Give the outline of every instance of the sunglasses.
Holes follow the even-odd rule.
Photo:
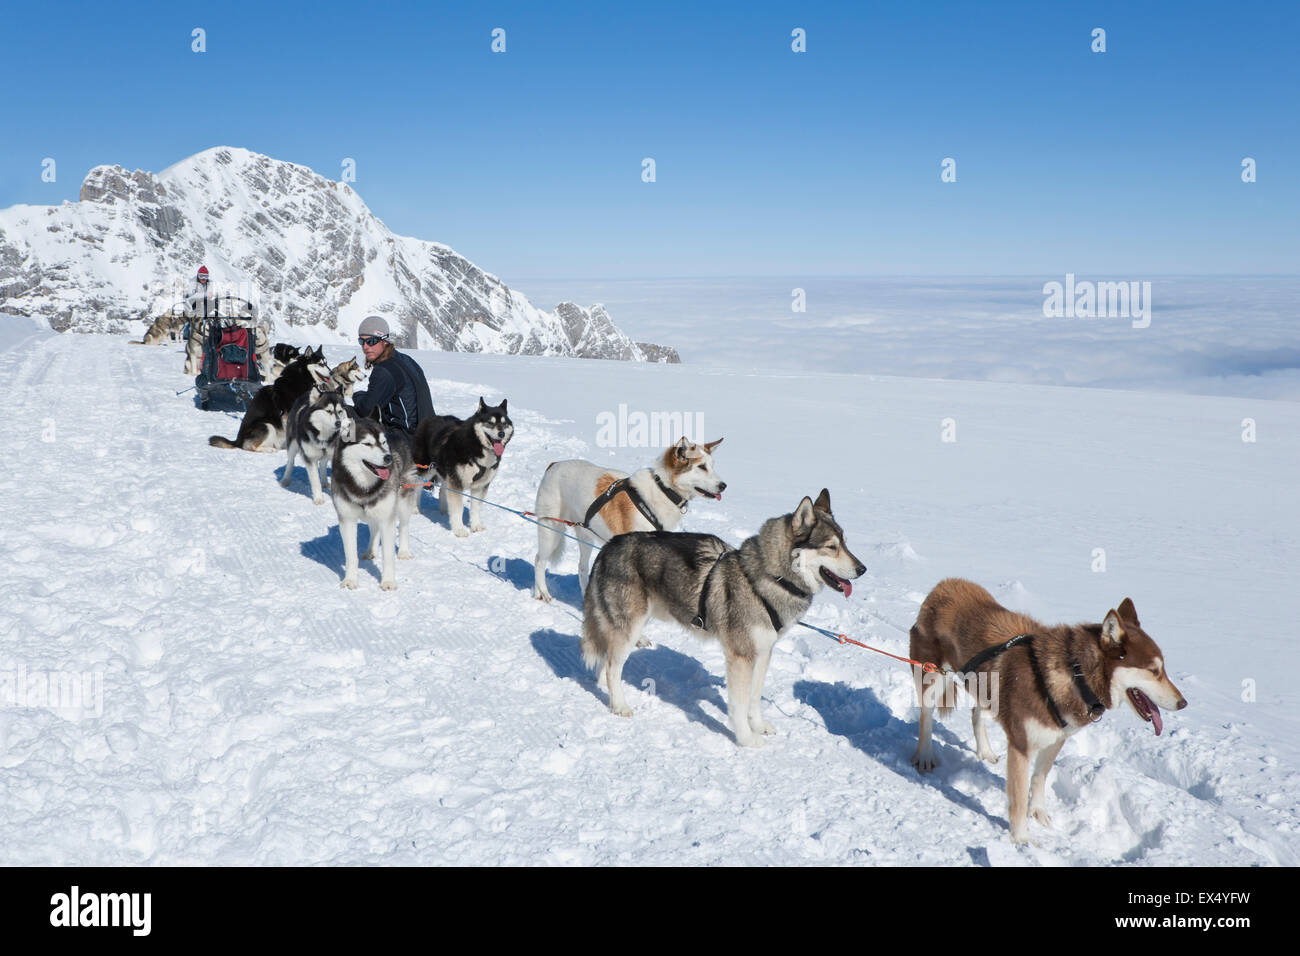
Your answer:
[[[362,346],[373,347],[387,341],[386,337],[376,336],[367,336],[359,338],[359,342]]]

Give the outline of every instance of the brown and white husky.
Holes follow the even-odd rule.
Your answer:
[[[590,553],[599,543],[620,534],[636,531],[672,531],[680,522],[692,498],[701,495],[719,500],[726,485],[713,470],[713,451],[724,439],[698,445],[684,437],[665,450],[656,464],[628,474],[581,460],[560,461],[549,464],[538,489],[535,507],[539,520],[533,596],[541,601],[553,601],[546,584],[546,568],[562,554],[566,537],[550,529],[571,533],[579,539],[579,584],[584,594],[587,586]],[[554,518],[582,524],[598,498],[614,491],[584,526],[572,527],[543,519]]]
[[[1005,730],[1008,744],[1007,783],[1011,837],[1015,844],[1028,842],[1027,816],[1045,825],[1051,822],[1044,804],[1045,778],[1066,739],[1127,699],[1136,714],[1162,732],[1160,709],[1183,709],[1188,703],[1169,678],[1161,649],[1141,627],[1131,598],[1107,612],[1101,623],[1046,626],[1029,617],[1001,607],[987,590],[972,582],[954,578],[941,581],[925,599],[910,634],[910,655],[915,661],[936,663],[942,673],[926,673],[912,666],[921,707],[918,744],[912,763],[924,774],[937,764],[932,750],[933,710],[945,716],[955,708],[955,683],[962,680],[975,696],[972,718],[978,757],[991,763],[997,762],[982,724],[986,712],[993,714]],[[1031,778],[1029,761],[1036,754]]]

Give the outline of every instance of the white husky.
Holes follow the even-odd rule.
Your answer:
[[[682,520],[691,499],[699,494],[719,501],[726,486],[713,469],[712,452],[723,439],[700,445],[683,438],[664,451],[658,463],[629,475],[582,460],[555,461],[548,466],[538,490],[535,509],[543,523],[539,525],[533,597],[548,602],[553,600],[546,584],[546,567],[561,556],[566,538],[550,529],[570,532],[579,539],[579,582],[584,594],[587,586],[589,559],[593,546],[614,536],[634,531],[673,530]],[[547,518],[579,523],[577,527],[570,527]]]

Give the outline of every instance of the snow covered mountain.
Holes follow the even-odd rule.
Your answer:
[[[156,173],[102,165],[89,171],[77,202],[48,207],[20,205],[0,211],[0,307],[8,313],[45,317],[56,331],[115,331],[162,313],[186,293],[198,264],[207,264],[218,286],[255,300],[282,338],[293,328],[311,329],[325,336],[351,339],[362,318],[374,312],[388,316],[406,346],[432,349],[676,362],[674,350],[635,342],[617,328],[601,305],[585,309],[567,301],[549,313],[443,244],[394,235],[346,183],[330,181],[308,168],[237,148],[217,146]]]

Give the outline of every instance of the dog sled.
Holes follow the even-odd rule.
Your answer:
[[[266,332],[259,326],[255,307],[247,301],[227,294],[196,303],[205,314],[192,314],[185,335],[192,350],[196,345],[202,351],[195,387],[201,409],[208,409],[214,396],[230,396],[246,410],[264,380],[260,359],[267,348]]]

